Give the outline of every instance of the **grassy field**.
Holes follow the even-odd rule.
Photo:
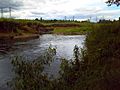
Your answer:
[[[92,28],[90,27],[56,27],[53,32],[54,34],[58,34],[69,35],[82,35],[80,34],[84,35],[88,33],[87,32],[91,31]]]
[[[85,22],[86,23],[78,22],[56,22],[54,23],[50,23],[46,26],[51,26],[53,29],[54,27],[54,29],[53,33],[56,34],[70,35],[78,35],[85,34],[90,31],[91,31],[94,24],[93,23]]]

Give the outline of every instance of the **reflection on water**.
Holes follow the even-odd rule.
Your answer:
[[[46,34],[39,37],[41,38],[33,40],[32,40],[25,42],[18,42],[14,44],[11,48],[13,48],[10,51],[5,54],[0,53],[0,87],[4,87],[2,88],[6,87],[3,85],[9,80],[10,80],[13,75],[12,71],[11,73],[12,67],[10,63],[10,58],[16,55],[19,55],[27,57],[30,60],[35,59],[41,55],[44,51],[46,49],[51,45],[51,46],[56,48],[57,50],[57,54],[56,58],[57,58],[51,65],[51,67],[46,67],[45,71],[50,74],[57,73],[59,69],[59,65],[60,63],[59,58],[63,57],[64,58],[71,59],[73,55],[73,49],[75,45],[77,45],[82,48],[83,46],[83,44],[85,37],[84,35],[77,35],[75,36],[71,35],[73,36],[67,35],[69,36],[60,35],[56,35]],[[0,88],[0,89],[1,90],[3,89]],[[5,90],[4,88],[3,90]]]

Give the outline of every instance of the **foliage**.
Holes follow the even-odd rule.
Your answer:
[[[109,7],[110,6],[113,4],[117,5],[118,7],[120,4],[120,0],[109,0],[105,3],[107,3]]]
[[[97,26],[94,26],[94,30],[89,33],[88,33],[85,44],[85,48],[81,50],[82,54],[82,55],[81,59],[83,60],[76,61],[77,60],[78,54],[74,55],[77,57],[73,60],[76,60],[71,62],[72,64],[69,63],[65,60],[63,60],[63,65],[62,65],[64,73],[62,74],[61,79],[62,83],[68,88],[64,90],[66,90],[70,89],[71,90],[109,90],[118,90],[120,89],[119,85],[120,86],[119,82],[120,80],[120,58],[120,30],[119,28],[120,24],[119,22],[115,22],[113,23],[105,24],[101,24]],[[76,64],[73,64],[75,61],[77,62]],[[77,52],[78,53],[76,50],[75,53]],[[64,64],[64,68],[63,66]]]
[[[46,52],[43,56],[39,56],[41,57],[37,59],[32,61],[25,60],[23,57],[18,57],[18,56],[13,59],[11,63],[12,63],[14,72],[15,72],[15,78],[10,82],[8,84],[12,89],[13,90],[40,90],[38,89],[43,90],[49,90],[49,88],[50,88],[52,84],[51,82],[45,73],[43,73],[44,67],[46,65],[50,64],[51,61],[52,63],[53,58],[56,53],[55,49],[50,47],[49,46],[49,50],[48,48]]]
[[[98,26],[97,27],[95,26],[93,31],[87,35],[86,41],[85,46],[86,44],[86,53],[84,57],[84,61],[86,68],[84,72],[84,76],[82,77],[81,78],[85,80],[85,87],[89,90],[97,90],[95,89],[104,90],[119,90],[120,86],[119,88],[120,68],[119,66],[120,50],[119,46],[120,42],[119,37],[120,39],[120,30],[119,28],[120,24],[119,22],[115,22],[113,23],[105,24],[101,24]],[[84,83],[82,82],[79,84],[81,85]]]

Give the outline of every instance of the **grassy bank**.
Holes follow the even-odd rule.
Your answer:
[[[34,37],[36,35],[42,34],[42,33],[51,31],[53,29],[49,29],[39,22],[34,20],[29,20],[15,19],[7,19],[3,18],[1,19],[0,20],[0,38],[18,38],[19,36],[19,40],[21,38],[25,38],[26,36],[29,37],[29,36],[32,37],[33,36]]]

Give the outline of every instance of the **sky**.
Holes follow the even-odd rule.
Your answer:
[[[40,18],[42,17],[44,19],[62,19],[62,21],[65,17],[65,15],[67,19],[72,19],[74,15],[75,20],[80,20],[80,21],[89,19],[90,17],[92,22],[96,20],[105,18],[106,19],[112,19],[110,20],[117,19],[120,15],[120,7],[113,5],[109,7],[107,5],[105,2],[107,1],[105,0],[0,0],[0,8],[3,8],[4,12],[4,17],[9,17],[9,12],[8,14],[9,9],[7,8],[11,7],[12,9],[12,17],[23,19],[31,19]]]

